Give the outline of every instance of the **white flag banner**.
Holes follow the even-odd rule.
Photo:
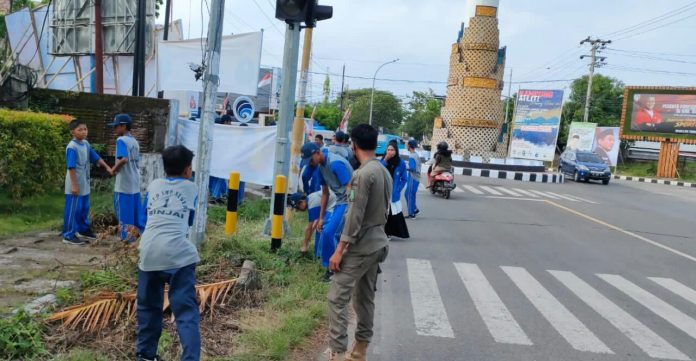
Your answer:
[[[273,179],[274,153],[277,127],[245,126],[214,124],[211,166],[210,174],[215,177],[228,179],[231,171],[238,171],[242,181],[261,185],[272,185]],[[195,152],[197,152],[200,122],[180,118],[178,134],[182,145]],[[194,159],[194,168],[196,163]]]
[[[262,31],[228,36],[223,36],[221,46],[218,93],[233,93],[252,96],[257,96],[262,44]],[[203,85],[201,80],[195,81],[194,73],[190,68],[191,63],[200,65],[202,57],[201,46],[201,38],[182,41],[161,41],[158,45],[157,61],[159,78],[158,90],[169,91],[184,91],[201,90]]]

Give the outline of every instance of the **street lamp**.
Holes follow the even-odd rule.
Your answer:
[[[373,77],[373,81],[372,88],[370,105],[369,120],[369,124],[372,125],[373,109],[374,94],[375,88],[375,82],[377,74],[382,67],[389,64],[399,61],[399,59],[398,58],[391,61],[385,63],[379,66],[375,72],[374,76]]]

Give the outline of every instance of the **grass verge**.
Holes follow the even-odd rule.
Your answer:
[[[617,175],[652,178],[656,178],[657,166],[657,161],[648,161],[646,162],[630,162],[622,164],[617,167]],[[688,182],[696,182],[696,162],[692,161],[679,161],[677,168],[679,179]]]
[[[12,201],[7,193],[0,193],[0,238],[40,230],[57,229],[62,225],[65,196],[60,189],[46,194],[25,199],[18,203]],[[92,215],[109,212],[113,212],[113,180],[95,180],[93,184],[90,198]]]

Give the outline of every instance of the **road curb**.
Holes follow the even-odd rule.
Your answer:
[[[684,182],[682,181],[668,180],[649,178],[642,177],[613,175],[613,178],[619,180],[639,182],[647,183],[668,185],[675,186],[683,187],[696,188],[696,183]]]
[[[565,177],[559,173],[546,173],[524,172],[519,172],[495,170],[491,170],[470,168],[461,168],[461,172],[455,167],[455,173],[474,177],[482,177],[511,180],[527,182],[546,183],[564,183]]]

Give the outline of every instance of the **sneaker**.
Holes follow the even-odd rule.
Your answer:
[[[418,209],[416,209],[414,215],[415,216],[419,214],[420,212],[420,210]]]
[[[327,282],[325,283],[331,282],[333,274],[335,274],[332,272],[327,270],[324,274],[321,279],[322,282]]]
[[[88,240],[96,240],[97,238],[96,234],[90,229],[90,230],[83,232],[78,232],[77,235]]]
[[[410,215],[406,218],[412,219],[416,219],[416,215],[414,214],[415,215]]]
[[[63,238],[62,241],[64,244],[73,245],[84,245],[85,243],[86,242],[82,240],[76,236],[75,236],[71,239]]]

